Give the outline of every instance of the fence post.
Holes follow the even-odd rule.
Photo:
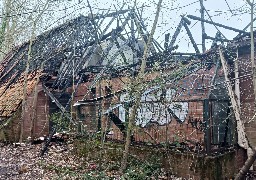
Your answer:
[[[209,99],[205,99],[203,102],[203,120],[205,124],[205,136],[204,134],[205,147],[207,155],[210,155],[211,153],[211,137],[210,120],[210,115],[209,110],[210,112],[209,103]]]

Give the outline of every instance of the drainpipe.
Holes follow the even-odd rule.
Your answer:
[[[234,62],[235,79],[235,94],[237,98],[238,109],[239,108],[240,110],[240,85],[239,74],[238,59],[239,54],[238,53],[238,47],[237,50],[237,57]]]
[[[98,105],[98,114],[97,127],[97,131],[102,131],[103,130],[102,125],[102,121],[101,123],[102,119],[102,116],[101,118],[102,115],[101,116],[102,111],[102,104],[104,101],[104,99],[100,101]],[[101,88],[101,79],[99,82],[99,87],[98,85],[99,91],[99,97],[101,97],[102,93],[101,92],[102,88],[101,90],[102,86]],[[96,103],[97,105],[97,102]]]
[[[211,153],[211,139],[210,124],[210,118],[209,111],[210,113],[209,104],[209,99],[205,99],[203,102],[203,120],[205,123],[205,143],[206,151],[207,155],[210,155]]]

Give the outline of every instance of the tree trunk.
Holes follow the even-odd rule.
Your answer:
[[[162,0],[159,0],[157,5],[157,9],[153,25],[149,38],[144,51],[139,75],[136,77],[134,83],[130,84],[134,87],[131,88],[131,94],[134,94],[135,98],[135,101],[133,106],[132,107],[131,115],[129,117],[129,121],[128,123],[126,136],[125,149],[123,153],[123,158],[121,164],[121,171],[125,171],[127,167],[127,163],[128,157],[131,141],[131,136],[134,124],[135,124],[135,120],[137,112],[138,107],[139,107],[141,95],[143,92],[144,86],[146,85],[143,85],[143,77],[145,72],[146,64],[146,60],[148,55],[148,51],[151,46],[152,41],[153,37],[156,27],[158,20],[161,7]],[[140,89],[136,89],[139,87],[140,87]]]
[[[248,158],[243,166],[240,170],[238,174],[236,175],[235,180],[241,180],[245,178],[245,176],[254,162],[256,157],[256,152],[254,148],[253,152],[249,158],[248,156]]]
[[[227,85],[228,95],[229,95],[232,106],[237,124],[238,142],[239,146],[244,148],[246,149],[250,148],[248,142],[247,138],[246,137],[245,131],[244,124],[241,119],[240,116],[240,109],[238,106],[237,100],[235,97],[235,93],[233,92],[232,85],[228,77],[228,68],[227,63],[225,59],[221,50],[220,48],[219,51],[219,52],[222,65],[224,73],[226,85]]]
[[[20,121],[20,133],[19,142],[22,142],[23,138],[24,130],[24,117],[26,109],[26,105],[27,91],[27,85],[29,69],[30,65],[31,55],[32,47],[35,36],[36,26],[41,17],[43,13],[46,9],[48,5],[49,0],[45,3],[45,4],[41,12],[36,18],[33,22],[33,26],[32,33],[30,40],[28,52],[28,57],[27,61],[26,66],[24,77],[23,97],[22,104],[22,109]]]
[[[26,68],[24,76],[23,94],[22,107],[22,111],[20,121],[20,135],[19,142],[22,142],[23,138],[24,130],[24,117],[26,109],[26,103],[27,93],[27,89],[28,73],[30,64],[31,54],[32,46],[34,37],[35,25],[33,26],[33,30],[29,45],[28,53],[28,57],[26,65]]]
[[[256,77],[254,57],[254,42],[253,25],[253,16],[254,0],[251,2],[248,0],[247,1],[248,3],[251,7],[251,24],[250,28],[251,42],[251,59],[252,67],[253,79],[254,97],[255,95],[254,104],[254,110],[255,112],[256,104]],[[248,158],[244,165],[236,176],[235,179],[236,180],[244,179],[244,178],[246,174],[249,170],[253,164],[255,160],[256,156],[255,146],[250,156],[248,156]],[[255,116],[249,121],[254,121],[255,117]]]

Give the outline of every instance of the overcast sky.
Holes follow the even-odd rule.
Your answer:
[[[204,5],[213,21],[242,30],[250,21],[249,8],[245,0],[204,0]],[[163,0],[161,11],[156,32],[154,37],[160,42],[163,42],[164,38],[164,34],[168,33],[173,34],[180,20],[180,15],[192,15],[200,17],[200,5],[199,0]],[[67,10],[58,12],[57,17],[67,16],[70,19],[82,14],[87,15],[89,11],[86,0],[73,0],[66,3]],[[150,31],[155,16],[157,0],[137,0],[137,7],[144,5],[143,12],[143,17],[147,23],[148,31]],[[94,13],[98,13],[100,11],[109,9],[113,11],[117,8],[121,7],[123,3],[123,0],[89,0]],[[191,44],[184,28],[178,37],[176,43],[181,47],[176,51],[185,52],[193,52],[194,50],[192,44]],[[201,23],[192,19],[190,27],[193,36],[201,51]],[[232,39],[239,33],[221,28],[218,29],[229,39]],[[217,31],[213,25],[205,24],[207,35],[214,37]],[[128,5],[133,6],[133,1],[124,0]],[[210,48],[212,41],[207,41],[207,48]],[[62,18],[54,24],[59,24],[63,23],[63,19]],[[205,18],[209,20],[209,16],[205,12]]]

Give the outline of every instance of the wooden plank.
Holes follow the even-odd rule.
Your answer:
[[[57,99],[58,98],[55,98],[53,94],[49,91],[45,85],[44,84],[42,85],[43,89],[47,95],[51,98],[52,102],[54,102],[57,106],[62,112],[63,115],[67,117],[70,121],[71,122],[75,125],[76,125],[76,124],[75,120],[74,122],[71,116],[67,114],[67,111],[66,110]]]
[[[240,109],[238,105],[237,100],[235,97],[235,93],[233,91],[232,87],[231,82],[228,77],[228,66],[226,61],[224,57],[221,49],[219,49],[219,52],[222,65],[224,73],[226,83],[228,92],[231,102],[235,117],[237,124],[238,142],[239,146],[244,147],[242,148],[248,149],[249,147],[248,141],[246,137],[244,124],[243,123],[240,117]]]

